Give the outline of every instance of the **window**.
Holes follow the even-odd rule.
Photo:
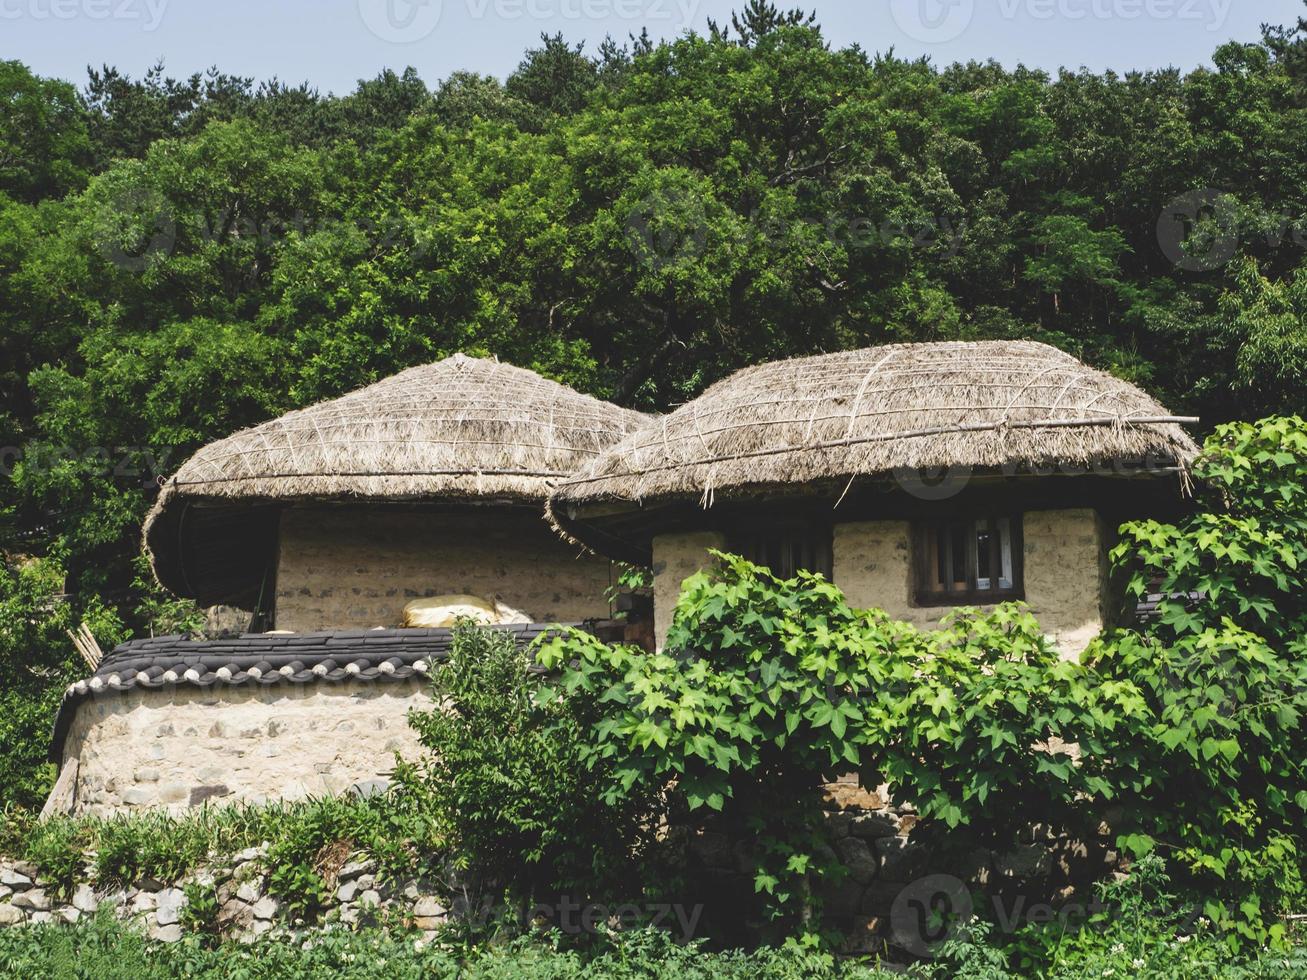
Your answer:
[[[772,527],[764,531],[756,530],[741,531],[730,536],[728,549],[756,564],[768,568],[778,577],[784,579],[792,578],[800,569],[817,573],[830,580],[832,576],[832,530],[828,524],[798,524]]]
[[[916,599],[918,605],[957,605],[994,603],[1023,597],[1020,517],[1007,515],[992,515],[963,519],[920,522],[915,529]]]

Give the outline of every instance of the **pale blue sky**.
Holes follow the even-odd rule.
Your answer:
[[[79,0],[0,0],[0,57],[24,61],[39,73],[84,82],[86,64],[110,63],[136,76],[162,56],[172,74],[181,75],[216,64],[228,72],[295,82],[307,80],[323,90],[348,91],[359,78],[412,64],[430,84],[458,68],[505,76],[542,32],[562,31],[569,39],[587,41],[590,51],[608,33],[622,39],[646,25],[655,37],[675,36],[688,28],[702,30],[710,17],[725,21],[744,0],[415,0]],[[928,54],[937,62],[993,57],[1010,66],[1019,63],[1053,69],[1063,66],[1124,70],[1172,65],[1187,69],[1209,62],[1214,47],[1227,39],[1256,40],[1261,22],[1290,23],[1307,10],[1301,0],[808,0],[834,46],[858,43],[872,52],[893,48],[904,55]]]

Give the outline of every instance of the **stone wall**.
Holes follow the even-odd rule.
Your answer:
[[[524,511],[486,508],[457,513],[378,507],[291,507],[282,514],[276,600],[276,629],[300,632],[400,625],[405,604],[416,598],[445,594],[498,595],[509,605],[527,612],[535,622],[577,622],[610,615],[604,592],[610,584],[609,562],[586,555],[559,539],[540,516]]]
[[[286,926],[282,907],[268,889],[264,847],[254,847],[175,882],[143,881],[131,887],[97,887],[93,864],[86,866],[72,895],[61,898],[38,875],[36,867],[25,862],[0,859],[0,927],[56,922],[72,924],[105,908],[157,941],[174,942],[182,938],[187,905],[185,889],[188,884],[211,890],[219,908],[215,925],[227,937],[247,940]],[[335,895],[322,916],[325,921],[349,927],[363,922],[400,921],[430,937],[447,919],[446,907],[423,883],[415,880],[387,882],[379,880],[371,859],[349,855],[337,870],[325,869]]]
[[[986,912],[971,896],[1020,921],[1024,909],[1033,916],[1042,908],[1083,908],[1092,895],[1092,884],[1122,865],[1106,823],[1090,840],[1077,840],[1041,826],[1029,826],[999,849],[975,847],[932,850],[916,839],[918,815],[911,806],[892,804],[885,786],[872,790],[861,786],[855,774],[847,774],[824,787],[826,816],[831,846],[846,875],[817,884],[824,925],[841,933],[844,953],[925,953],[926,925],[918,913],[925,908],[965,915],[967,909]],[[754,893],[748,840],[710,830],[690,838],[691,867],[708,884],[709,901],[730,911]]]
[[[432,706],[426,680],[399,681],[197,687],[181,686],[106,693],[81,703],[64,745],[64,761],[77,763],[72,812],[102,814],[144,806],[180,810],[205,802],[262,802],[339,793],[356,786],[366,788],[387,777],[396,753],[416,756],[421,748],[407,720],[408,709]]]
[[[683,581],[704,567],[708,559],[707,550],[726,548],[726,535],[714,532],[693,532],[655,536],[652,542],[652,564],[654,595],[654,629],[657,649],[662,649],[671,625]]]

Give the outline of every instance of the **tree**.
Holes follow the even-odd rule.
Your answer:
[[[86,117],[73,86],[65,82],[37,77],[18,61],[0,61],[0,191],[14,199],[29,202],[59,197],[84,185],[91,160],[91,148]]]
[[[541,34],[542,47],[528,50],[525,58],[508,78],[504,88],[509,96],[534,106],[546,113],[563,116],[572,115],[583,107],[596,78],[597,68],[595,61],[583,54],[584,44],[580,43],[573,47],[559,33],[554,35]]]

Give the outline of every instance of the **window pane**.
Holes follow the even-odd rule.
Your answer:
[[[982,519],[974,523],[976,543],[976,588],[980,590],[988,590],[992,587],[991,583],[992,535],[988,520]]]
[[[1011,536],[1011,522],[1009,518],[999,518],[996,522],[1000,545],[1000,571],[999,588],[1006,590],[1012,589],[1014,585],[1012,545]]]
[[[914,590],[922,605],[988,604],[1021,593],[1016,584],[1020,576],[1021,555],[1015,552],[1020,534],[1020,517],[991,516],[973,519],[921,522],[914,525]]]
[[[951,559],[952,579],[950,591],[965,591],[967,587],[967,571],[966,567],[967,551],[967,526],[963,524],[955,524],[950,526]]]

